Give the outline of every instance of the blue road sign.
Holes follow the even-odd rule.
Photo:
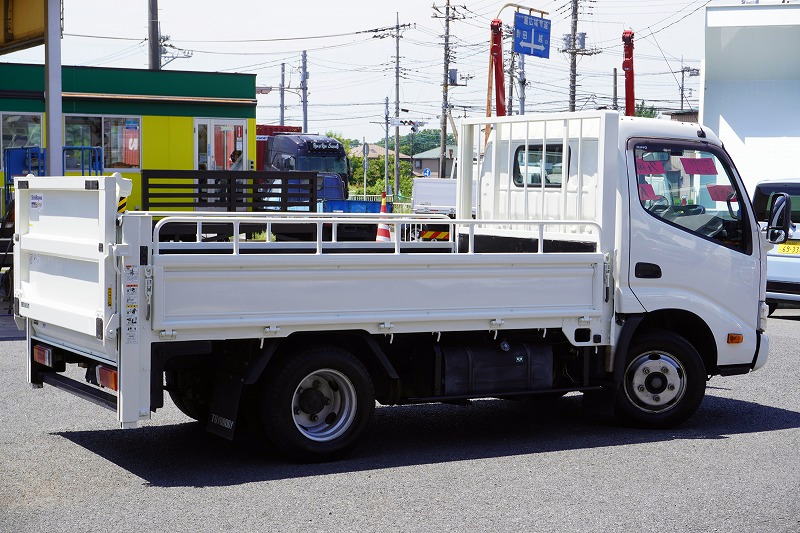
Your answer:
[[[431,173],[431,172],[430,168],[427,168],[427,167],[423,169],[422,175],[425,177],[430,177]]]
[[[515,13],[513,47],[513,52],[545,58],[549,58],[551,21],[547,19],[542,18],[517,12]]]

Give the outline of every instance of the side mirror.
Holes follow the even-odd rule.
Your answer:
[[[789,195],[785,193],[776,193],[773,197],[768,219],[766,232],[768,241],[773,244],[782,244],[788,240],[791,226],[791,215],[792,211],[791,204],[791,199]]]

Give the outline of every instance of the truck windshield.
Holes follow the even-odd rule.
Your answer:
[[[297,170],[306,171],[330,172],[332,173],[347,174],[347,163],[345,157],[339,156],[301,156],[297,158]]]
[[[635,159],[639,199],[643,208],[652,215],[672,225],[732,248],[742,251],[747,250],[746,220],[739,190],[727,165],[712,152],[675,144],[651,144],[635,146]]]

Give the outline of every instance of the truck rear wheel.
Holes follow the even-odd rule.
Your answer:
[[[695,348],[682,337],[674,333],[659,330],[646,333],[635,340],[627,358],[623,381],[617,390],[614,403],[615,414],[622,422],[637,426],[659,428],[672,427],[688,419],[698,408],[704,396],[706,383],[706,371],[701,357]]]
[[[283,454],[300,461],[322,461],[334,459],[350,451],[367,428],[374,410],[375,400],[373,385],[366,369],[354,355],[337,347],[313,347],[290,355],[279,362],[280,367],[273,370],[263,384],[260,416],[266,438]]]

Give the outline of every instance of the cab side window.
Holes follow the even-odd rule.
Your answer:
[[[513,164],[513,176],[514,184],[518,187],[541,187],[543,175],[546,188],[560,188],[562,184],[563,174],[562,164],[563,144],[547,144],[545,150],[545,162],[542,164],[542,144],[536,145],[520,146],[516,149]]]
[[[746,213],[740,192],[727,166],[713,153],[682,145],[636,145],[635,150],[635,159],[638,194],[641,206],[653,216],[669,224],[727,247],[746,252],[750,249]]]

